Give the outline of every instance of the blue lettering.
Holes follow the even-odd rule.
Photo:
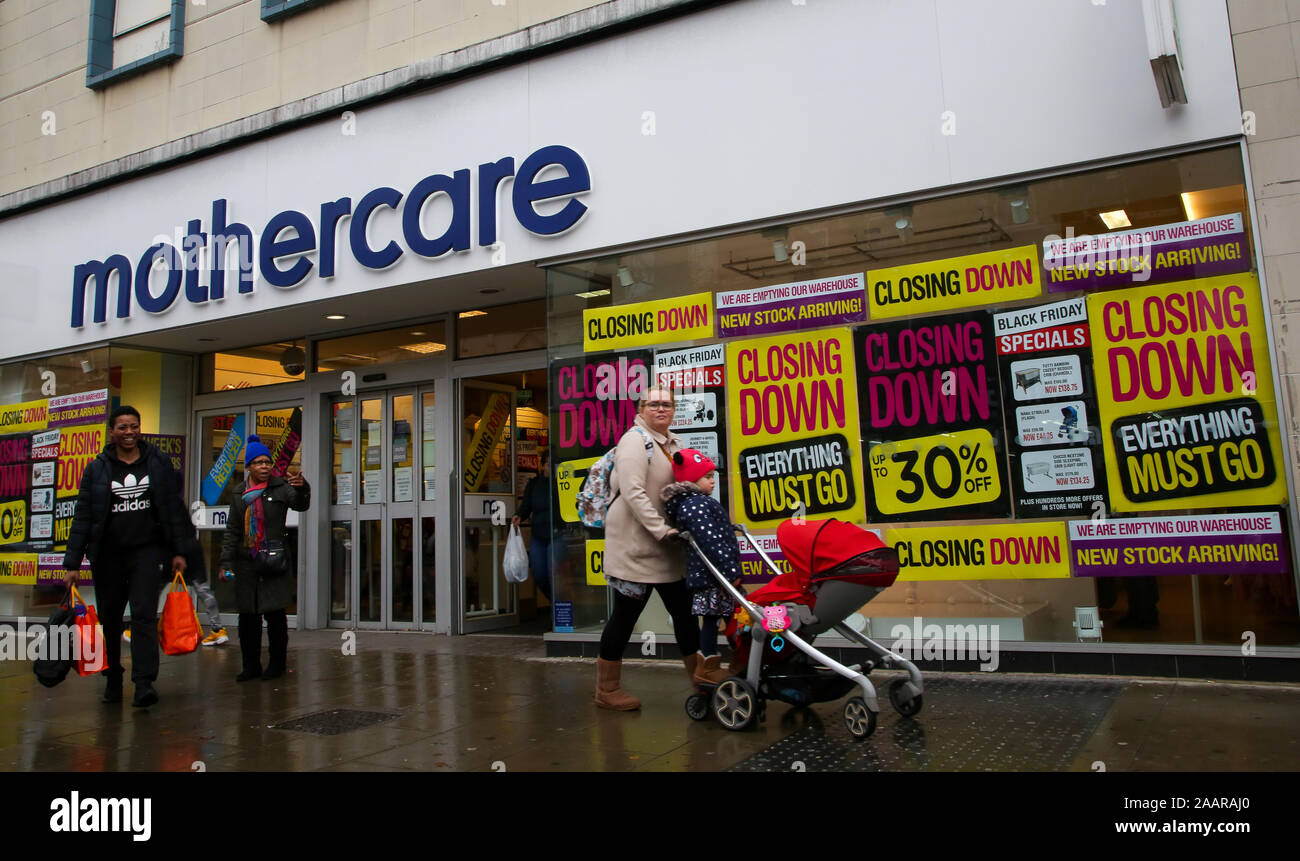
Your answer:
[[[323,203],[320,209],[320,248],[318,273],[321,278],[334,277],[335,271],[336,235],[338,222],[342,217],[351,213],[351,197],[345,197],[336,201]]]
[[[117,318],[124,318],[130,315],[130,296],[132,280],[132,270],[130,262],[123,254],[113,254],[104,261],[93,260],[75,267],[73,278],[73,299],[71,322],[73,328],[84,327],[84,309],[86,288],[89,281],[94,283],[94,298],[93,319],[97,324],[106,322],[109,277],[116,274],[117,290]]]
[[[556,235],[573,227],[587,211],[587,206],[571,198],[559,211],[550,215],[543,215],[537,212],[535,206],[537,202],[588,192],[591,187],[587,166],[578,153],[568,147],[554,145],[539,148],[521,164],[513,188],[513,206],[516,218],[529,232],[541,235]],[[551,165],[558,165],[566,170],[566,176],[539,182],[536,177]]]
[[[267,223],[259,249],[259,260],[262,277],[273,286],[284,288],[293,287],[302,281],[310,272],[313,267],[312,261],[302,256],[287,270],[280,270],[276,264],[277,258],[293,255],[302,255],[314,250],[316,244],[314,227],[307,215],[295,210],[287,210],[276,215]],[[279,239],[280,234],[290,228],[296,231],[296,235],[283,240]]]
[[[373,211],[380,206],[387,206],[396,210],[402,199],[402,194],[391,187],[381,187],[366,194],[358,204],[353,214],[350,226],[350,245],[354,258],[365,267],[378,270],[387,268],[396,262],[403,252],[401,248],[396,242],[391,240],[379,251],[373,250],[368,243],[368,224]]]
[[[71,327],[85,326],[87,293],[93,289],[92,321],[102,324],[107,321],[109,293],[116,278],[116,317],[130,318],[133,292],[138,305],[147,312],[160,313],[173,306],[183,287],[186,301],[196,304],[225,299],[227,273],[237,271],[237,293],[255,292],[254,262],[264,281],[273,286],[290,289],[305,280],[319,263],[319,278],[332,278],[336,274],[339,222],[348,217],[348,246],[357,263],[378,271],[396,264],[406,248],[423,258],[435,258],[472,247],[472,169],[464,168],[449,174],[433,174],[417,182],[408,195],[388,186],[370,190],[353,206],[352,196],[320,203],[319,249],[315,225],[305,213],[290,208],[269,219],[260,242],[246,224],[228,220],[228,200],[212,200],[210,233],[204,233],[202,219],[191,219],[179,249],[166,241],[149,247],[133,270],[130,258],[120,253],[74,266]],[[499,195],[502,184],[513,177],[511,195],[513,212],[519,225],[537,236],[555,236],[575,226],[589,209],[575,197],[591,190],[589,167],[575,150],[561,145],[542,146],[524,159],[516,173],[514,157],[480,163],[477,168],[478,246],[492,246],[499,242]],[[380,207],[390,208],[399,218],[403,244],[391,238],[376,250],[369,239],[372,218]],[[443,220],[432,216],[438,196],[445,195],[452,208],[443,233],[430,238],[425,227]],[[152,294],[154,267],[160,257],[167,266],[166,282],[158,296]],[[211,254],[206,288],[200,270],[204,249]],[[229,265],[233,245],[235,263]]]
[[[250,229],[242,223],[226,224],[226,199],[213,201],[212,210],[212,253],[210,275],[210,298],[215,299],[224,298],[225,270],[228,242],[237,239],[238,293],[249,293],[253,291],[253,237]]]
[[[479,165],[479,246],[490,246],[497,242],[497,193],[500,182],[514,174],[514,158],[508,157],[495,162],[489,162]]]
[[[178,295],[182,281],[182,265],[176,248],[168,243],[157,243],[149,248],[141,257],[137,264],[135,275],[135,299],[141,309],[151,313],[159,313],[168,309]],[[163,292],[156,298],[151,295],[150,288],[154,261],[160,254],[164,256],[167,264],[167,281]]]
[[[403,211],[403,234],[409,248],[417,254],[426,257],[438,257],[453,249],[459,251],[468,250],[470,243],[470,220],[469,216],[470,172],[467,168],[455,171],[454,178],[441,174],[429,176],[417,183],[408,196]],[[422,216],[428,200],[439,194],[446,194],[452,203],[452,217],[449,226],[438,238],[430,239],[422,233]]]
[[[207,234],[202,231],[202,222],[198,218],[188,222],[187,228],[188,233],[183,242],[185,281],[185,294],[188,301],[198,304],[208,300],[207,292],[199,282],[199,268],[200,254],[207,242]]]

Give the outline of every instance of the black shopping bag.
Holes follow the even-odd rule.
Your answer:
[[[34,673],[38,681],[45,687],[54,687],[64,680],[73,667],[72,655],[68,654],[56,659],[47,656],[61,652],[55,646],[56,630],[66,630],[75,624],[75,614],[70,587],[65,593],[58,606],[51,614],[48,621],[49,628],[46,632],[46,657],[39,658],[33,662]]]

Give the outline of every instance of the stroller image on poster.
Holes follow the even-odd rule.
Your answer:
[[[734,526],[776,578],[747,597],[725,579],[687,532],[680,534],[738,606],[726,633],[745,671],[713,685],[704,684],[686,700],[686,713],[696,721],[712,716],[727,730],[743,731],[765,718],[765,700],[774,699],[797,707],[836,700],[858,689],[843,707],[844,724],[854,739],[865,739],[875,731],[879,709],[876,690],[867,675],[875,668],[905,669],[909,676],[892,681],[888,691],[891,704],[903,717],[914,717],[922,708],[923,681],[916,665],[851,628],[845,620],[895,582],[899,572],[898,555],[874,534],[849,523],[832,520],[785,520],[777,528],[777,540],[793,570],[783,574],[744,525]],[[866,661],[849,667],[834,660],[811,645],[815,637],[832,630],[871,653]]]

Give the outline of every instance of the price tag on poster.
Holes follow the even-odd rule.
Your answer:
[[[681,447],[699,450],[720,466],[725,463],[725,452],[721,442],[721,428],[725,426],[725,345],[716,344],[682,350],[656,353],[654,378],[658,384],[669,386],[674,392],[676,407],[670,430],[681,438]],[[726,507],[725,479],[716,483],[712,496]]]
[[[872,521],[945,519],[957,516],[1009,517],[1009,500],[1004,462],[1001,402],[996,372],[992,316],[977,312],[858,328],[854,342],[861,402],[861,420],[870,491],[865,502]]]
[[[809,517],[835,516],[853,522],[862,522],[862,470],[858,452],[857,393],[851,377],[853,335],[846,327],[766,338],[730,342],[727,346],[727,399],[734,519],[752,526],[771,525],[799,513]]]
[[[615,446],[635,420],[637,403],[651,379],[653,356],[649,351],[639,350],[626,353],[606,353],[554,360],[550,366],[551,418],[549,437],[556,491],[555,508],[560,520],[567,523],[579,523],[575,500],[590,465]]]
[[[1092,368],[1086,299],[1081,298],[1058,303],[1022,308],[993,316],[1004,391],[1010,392],[1015,406],[1008,410],[1008,452],[1016,517],[1081,516],[1106,510],[1106,483]]]
[[[1112,510],[1137,511],[1282,505],[1287,498],[1264,314],[1257,279],[1249,273],[1090,295],[1087,300],[1098,380],[1098,402]]]

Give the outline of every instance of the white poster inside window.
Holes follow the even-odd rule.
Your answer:
[[[344,505],[352,504],[353,500],[353,475],[349,473],[335,476],[337,504]]]
[[[413,500],[413,471],[411,467],[398,467],[393,469],[393,502],[408,502]]]
[[[363,477],[363,503],[368,504],[382,502],[382,484],[383,470],[365,470]]]

